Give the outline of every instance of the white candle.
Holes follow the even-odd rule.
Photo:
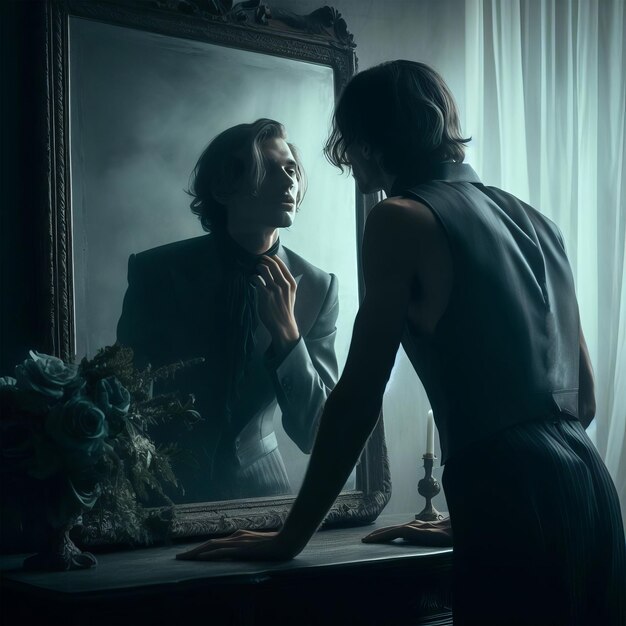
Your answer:
[[[429,409],[427,419],[427,445],[426,454],[430,455],[434,455],[434,422],[433,411]]]

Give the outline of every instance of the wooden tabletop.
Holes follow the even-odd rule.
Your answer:
[[[20,566],[25,555],[0,556],[0,569],[5,585],[31,589],[58,597],[67,594],[88,596],[142,589],[149,591],[161,587],[207,585],[253,584],[316,572],[337,572],[340,568],[377,569],[397,565],[408,558],[416,565],[430,568],[434,565],[449,566],[453,548],[432,548],[412,546],[400,541],[386,544],[363,544],[360,539],[377,528],[410,521],[411,515],[387,515],[379,517],[375,524],[353,528],[327,530],[316,533],[301,554],[293,560],[284,562],[205,562],[176,560],[174,556],[199,542],[193,542],[99,554],[97,567],[90,570],[48,573],[23,571]]]

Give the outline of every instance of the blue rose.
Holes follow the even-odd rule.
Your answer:
[[[16,384],[19,389],[27,391],[35,391],[53,400],[60,400],[63,396],[66,388],[74,388],[81,380],[78,375],[78,366],[73,364],[65,364],[62,360],[52,356],[30,351],[30,358],[25,360],[22,365],[16,366]]]
[[[73,468],[82,468],[93,464],[98,461],[104,450],[104,440],[108,433],[107,421],[103,412],[88,399],[81,397],[74,397],[67,402],[56,406],[49,412],[45,424],[45,431],[58,447],[58,451],[66,466]]]

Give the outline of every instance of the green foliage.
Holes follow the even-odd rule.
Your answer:
[[[71,487],[47,508],[61,509],[70,502],[83,511],[83,533],[93,541],[144,544],[155,538],[166,537],[175,519],[173,503],[165,490],[181,488],[172,467],[172,458],[185,453],[172,445],[157,447],[148,434],[150,426],[176,419],[189,428],[200,419],[191,396],[181,400],[174,393],[152,397],[153,381],[173,377],[177,371],[203,359],[177,363],[156,369],[135,367],[132,349],[118,344],[103,348],[91,359],[84,358],[78,367],[51,356],[31,352],[30,358],[16,368],[16,378],[6,377],[0,379],[1,438],[0,457],[2,474],[45,481],[63,475]]]
[[[101,349],[92,360],[83,359],[79,368],[89,387],[94,388],[98,381],[110,376],[115,376],[130,394],[130,405],[122,428],[109,442],[110,446],[105,455],[106,468],[100,481],[101,495],[92,510],[83,515],[83,524],[101,537],[121,543],[147,543],[152,538],[166,535],[175,518],[173,503],[164,488],[168,485],[175,488],[181,488],[172,467],[172,459],[180,453],[175,445],[157,447],[148,436],[149,426],[177,419],[189,426],[201,417],[193,410],[194,398],[190,396],[182,402],[173,393],[152,397],[151,392],[155,380],[173,377],[178,370],[196,363],[198,359],[178,363],[153,370],[150,366],[144,369],[134,368],[132,349],[118,344]]]

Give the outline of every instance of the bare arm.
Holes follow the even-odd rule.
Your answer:
[[[371,213],[367,223],[363,246],[363,263],[366,293],[355,322],[350,349],[344,372],[326,404],[304,483],[282,530],[277,534],[263,534],[240,531],[225,539],[211,541],[180,556],[180,558],[284,559],[293,557],[301,551],[320,524],[345,483],[378,419],[383,396],[405,325],[414,279],[419,282],[420,316],[424,317],[424,326],[434,326],[433,321],[444,310],[443,300],[430,289],[438,282],[432,271],[450,262],[445,237],[430,210],[416,202],[390,199],[382,202]]]
[[[346,367],[335,389],[328,399],[304,484],[281,533],[287,545],[298,554],[318,527],[342,488],[378,419],[383,397],[407,319],[407,311],[410,302],[419,327],[427,332],[433,329],[446,308],[450,288],[451,259],[444,233],[429,209],[414,201],[390,199],[377,206],[368,219],[363,245],[363,264],[366,294],[356,319]],[[417,302],[413,289],[416,280],[419,288]]]

